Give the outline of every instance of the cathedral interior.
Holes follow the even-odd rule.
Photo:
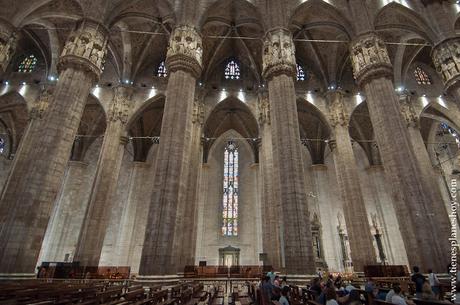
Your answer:
[[[0,185],[0,278],[33,277],[43,262],[77,263],[83,266],[130,267],[130,273],[144,278],[182,274],[187,266],[270,266],[288,275],[314,274],[319,270],[338,272],[362,272],[367,265],[415,265],[444,272],[451,259],[451,233],[458,227],[451,203],[457,197],[452,188],[460,171],[460,1],[411,0],[0,0]]]

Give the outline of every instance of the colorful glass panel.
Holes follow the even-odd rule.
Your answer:
[[[226,79],[236,80],[240,78],[240,69],[238,63],[237,64],[236,60],[230,60],[227,64],[224,74]]]
[[[223,215],[222,234],[225,236],[238,236],[238,161],[238,149],[234,142],[231,139],[227,144],[224,153],[224,167],[223,190]]]
[[[19,65],[18,68],[18,72],[23,73],[30,73],[34,71],[37,63],[37,59],[34,55],[30,55],[25,58],[22,61]]]

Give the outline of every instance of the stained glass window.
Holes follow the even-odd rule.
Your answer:
[[[225,69],[225,78],[233,80],[236,79],[236,80],[240,78],[240,69],[238,64],[236,60],[230,60],[227,64],[226,68]]]
[[[224,167],[223,190],[223,215],[222,236],[238,236],[238,161],[238,149],[235,143],[231,139],[226,146],[224,154]]]
[[[305,73],[302,67],[298,64],[296,65],[297,69],[297,81],[304,81],[305,79]]]
[[[167,75],[167,69],[164,61],[162,61],[159,66],[158,68],[157,75],[159,77],[167,77],[168,73]]]
[[[419,85],[431,85],[431,80],[429,76],[422,68],[418,67],[416,67],[414,71],[414,75],[416,80]]]
[[[3,154],[5,152],[6,142],[3,137],[0,136],[0,154]]]
[[[28,56],[22,60],[18,67],[18,72],[25,73],[29,73],[33,72],[36,66],[37,62],[37,58],[33,55],[30,55]]]

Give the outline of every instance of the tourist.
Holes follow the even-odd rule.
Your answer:
[[[283,288],[287,286],[289,286],[287,282],[287,278],[288,277],[284,276],[281,281],[281,288]]]
[[[391,303],[398,305],[407,305],[407,303],[405,299],[401,294],[401,289],[399,286],[395,286],[393,290],[394,290],[394,295],[392,296]]]
[[[269,272],[268,271],[267,275],[270,279],[271,284],[273,284],[275,279],[276,275],[273,268],[271,268]]]
[[[385,301],[390,303],[392,302],[392,298],[395,293],[395,287],[399,287],[399,283],[393,283],[392,288],[387,294],[385,298]]]
[[[426,300],[435,300],[437,299],[434,293],[433,294],[432,288],[429,282],[427,281],[425,281],[422,287],[422,290],[421,299]]]
[[[311,283],[310,290],[313,294],[316,300],[318,298],[322,291],[321,282],[320,278],[314,278]]]
[[[272,298],[272,285],[270,282],[270,278],[269,276],[265,276],[263,279],[261,288],[264,300],[266,300],[267,305]]]
[[[342,288],[343,281],[340,275],[338,275],[334,282],[334,287],[335,285],[336,289],[340,289],[341,286]]]
[[[436,299],[439,299],[440,291],[440,283],[435,273],[433,273],[432,269],[429,269],[428,272],[429,273],[428,277],[429,283],[431,287],[433,293]]]
[[[347,302],[346,302],[343,304],[350,305],[362,305],[362,300],[361,302],[360,294],[358,290],[354,289],[349,293]]]
[[[290,289],[289,286],[284,286],[281,291],[281,296],[279,300],[279,303],[282,305],[290,305],[290,304],[287,297]]]
[[[330,287],[332,288],[327,288],[325,289],[325,293],[326,305],[338,305],[336,292],[334,288]]]
[[[419,268],[420,267],[414,266],[413,269],[414,272],[412,276],[411,275],[411,279],[415,284],[416,292],[415,294],[416,298],[421,298],[422,292],[423,283],[424,283],[426,279],[425,276],[420,273]]]

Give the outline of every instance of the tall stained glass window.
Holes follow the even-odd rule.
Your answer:
[[[238,149],[235,143],[231,140],[229,140],[225,148],[224,155],[224,169],[223,192],[223,215],[222,236],[238,236],[238,161]]]
[[[225,76],[226,79],[230,79],[232,80],[236,79],[236,80],[240,78],[240,69],[238,64],[237,61],[232,59],[228,62],[224,72]]]
[[[167,77],[168,73],[167,75],[167,69],[165,65],[165,63],[166,62],[162,61],[159,66],[157,72],[157,76],[160,77]]]
[[[298,64],[296,65],[297,69],[297,81],[304,81],[305,79],[305,73],[302,67]]]
[[[416,67],[414,71],[414,76],[416,80],[419,85],[431,85],[431,80],[429,76],[422,68],[418,67]]]
[[[18,72],[25,73],[29,73],[33,72],[36,66],[37,62],[37,58],[33,55],[30,55],[28,56],[22,60],[18,67]]]

